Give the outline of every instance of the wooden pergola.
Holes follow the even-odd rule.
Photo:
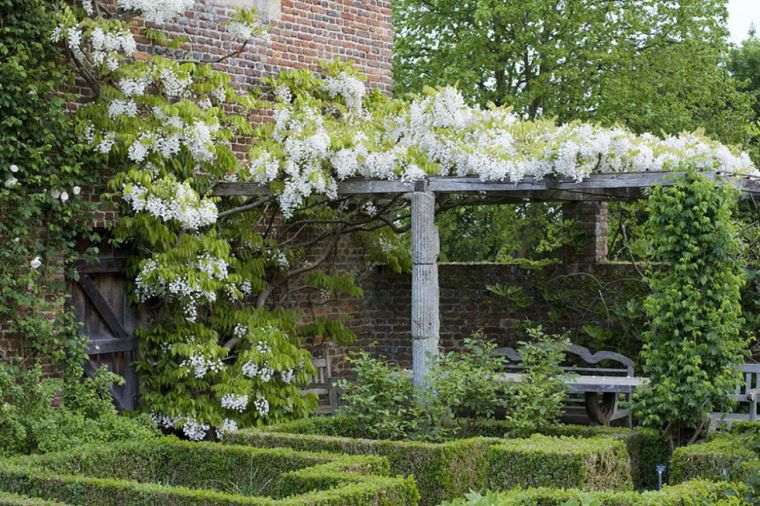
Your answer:
[[[489,202],[515,202],[538,201],[548,202],[633,200],[641,197],[648,187],[672,185],[678,174],[673,172],[645,172],[641,173],[596,173],[581,181],[549,177],[542,179],[528,179],[518,182],[483,181],[473,177],[431,177],[415,182],[365,179],[354,179],[340,182],[338,192],[341,196],[369,196],[406,194],[411,203],[412,292],[411,329],[413,356],[413,378],[416,386],[423,383],[432,362],[438,354],[440,326],[438,270],[439,240],[435,220],[436,199],[439,195],[462,194],[480,194],[488,197]],[[760,195],[760,177],[728,175],[717,173],[704,173],[708,178],[723,180],[732,184],[748,199]],[[220,196],[258,196],[268,193],[267,187],[254,183],[218,183],[213,194]]]

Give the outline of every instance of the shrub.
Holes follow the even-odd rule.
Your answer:
[[[0,364],[0,455],[19,453],[46,452],[63,450],[87,443],[153,438],[159,435],[147,416],[132,418],[118,415],[112,404],[107,388],[113,378],[111,374],[101,370],[94,378],[75,385],[71,381],[65,389],[59,380],[43,378],[39,367],[26,370],[11,364]],[[64,393],[61,406],[54,407],[54,399],[61,389]]]
[[[477,334],[464,340],[464,351],[452,351],[440,356],[430,373],[430,383],[436,395],[445,405],[451,416],[467,416],[477,418],[490,418],[499,410],[505,407],[504,385],[499,379],[499,374],[504,371],[505,359],[495,354],[496,344],[483,338],[482,334]]]
[[[0,464],[0,487],[10,492],[31,494],[78,504],[106,505],[137,504],[200,505],[229,505],[236,504],[269,505],[284,503],[291,505],[416,505],[419,497],[413,480],[388,477],[388,461],[377,457],[364,456],[353,457],[302,452],[285,449],[259,449],[210,443],[191,443],[168,439],[146,441],[82,447],[76,450],[31,457],[18,457]]]
[[[407,372],[399,367],[390,365],[363,352],[349,360],[357,379],[353,382],[341,381],[339,385],[343,391],[342,402],[339,413],[355,420],[363,427],[366,435],[371,438],[386,439],[401,439],[418,433],[421,411],[416,402],[413,384]]]
[[[659,432],[651,429],[641,428],[631,429],[619,427],[558,424],[542,428],[542,434],[555,437],[568,437],[587,438],[601,436],[614,438],[623,441],[628,451],[633,481],[636,489],[655,489],[658,483],[656,465],[669,463],[671,456],[666,438]],[[499,420],[468,420],[462,427],[461,436],[505,437],[509,437],[515,432],[509,421]]]
[[[504,490],[516,487],[576,487],[588,490],[600,490],[604,489],[621,490],[633,488],[630,463],[625,444],[619,440],[603,437],[585,438],[587,439],[565,437],[557,438],[540,435],[535,435],[530,438],[509,440],[489,448],[488,453],[489,466],[488,489]]]
[[[521,342],[518,348],[522,359],[523,377],[521,381],[510,386],[507,417],[516,432],[524,436],[539,432],[549,426],[558,423],[567,394],[567,389],[563,379],[563,371],[561,367],[569,341],[566,337],[550,336],[543,333],[541,326],[527,330],[533,342]]]
[[[678,483],[693,479],[703,479],[720,480],[739,479],[743,478],[742,466],[745,462],[754,460],[758,458],[758,454],[753,451],[751,446],[746,438],[724,435],[719,435],[709,442],[691,445],[677,449],[673,454],[671,469],[671,482]]]
[[[664,487],[662,491],[642,493],[605,491],[601,492],[592,492],[570,489],[539,488],[526,490],[516,489],[508,492],[492,493],[484,496],[473,493],[464,498],[447,503],[443,506],[608,506],[741,506],[751,504],[742,498],[747,492],[743,486],[727,483],[717,483],[706,481],[691,481],[678,486]]]

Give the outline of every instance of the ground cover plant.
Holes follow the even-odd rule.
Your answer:
[[[417,505],[418,494],[413,480],[390,477],[386,459],[369,456],[345,456],[280,449],[259,449],[211,443],[195,444],[174,439],[162,439],[149,442],[134,442],[82,447],[72,451],[9,459],[0,464],[0,490],[59,500],[74,504],[112,505],[123,504],[240,504],[341,505],[358,504]]]

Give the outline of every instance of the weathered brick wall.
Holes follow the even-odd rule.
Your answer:
[[[393,40],[391,0],[200,0],[193,11],[164,27],[171,33],[188,37],[191,56],[198,60],[215,60],[231,52],[239,46],[224,29],[224,25],[236,8],[255,8],[270,22],[270,41],[251,44],[246,50],[216,66],[231,75],[234,81],[243,87],[256,84],[261,78],[288,69],[319,69],[320,62],[338,58],[352,61],[368,78],[369,85],[390,93],[392,84],[391,69],[391,56]]]
[[[604,326],[604,303],[617,304],[643,288],[640,278],[630,264],[612,263],[562,265],[539,271],[508,265],[484,264],[439,264],[441,325],[441,347],[446,350],[460,348],[465,338],[478,331],[503,346],[512,346],[527,337],[525,330],[529,324],[541,323],[546,331],[552,333],[569,332],[574,341],[593,346],[582,328],[596,319]],[[411,313],[411,275],[397,274],[384,267],[374,267],[362,281],[365,297],[356,303],[345,301],[343,317],[360,338],[349,349],[332,351],[338,356],[337,369],[344,374],[347,370],[343,361],[346,352],[364,349],[407,366],[411,363],[410,317]],[[497,284],[521,288],[520,304],[493,293],[486,287]],[[629,342],[631,349],[636,349],[639,343]],[[608,300],[599,299],[600,290]]]

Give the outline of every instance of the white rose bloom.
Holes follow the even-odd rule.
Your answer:
[[[19,171],[19,167],[17,165],[13,164],[9,166],[11,173],[16,173]]]
[[[38,269],[42,264],[41,258],[38,256],[37,255],[30,263],[30,265],[32,269]]]
[[[60,195],[60,199],[62,203],[66,203],[69,199],[69,195],[66,191],[62,191]]]
[[[80,195],[81,191],[81,187],[77,186],[72,187],[72,191],[73,195],[77,196]]]

